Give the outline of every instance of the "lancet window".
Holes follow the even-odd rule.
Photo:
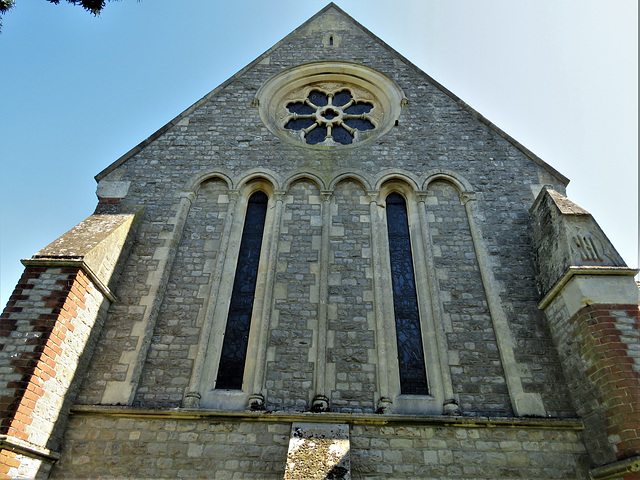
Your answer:
[[[225,332],[216,384],[216,389],[241,389],[247,352],[248,342],[262,242],[267,209],[268,196],[259,190],[249,198],[243,230]]]
[[[396,330],[400,386],[401,394],[428,395],[428,390],[420,318],[418,304],[406,203],[404,198],[399,193],[391,193],[386,200],[387,223],[394,311]]]

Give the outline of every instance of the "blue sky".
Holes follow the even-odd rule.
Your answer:
[[[327,1],[289,0],[222,2],[207,0],[125,0],[108,4],[100,18],[92,16],[76,6],[51,4],[43,0],[17,0],[17,8],[4,15],[0,44],[0,162],[0,303],[4,306],[23,269],[19,259],[27,258],[92,213],[96,204],[94,175],[242,68],[326,5]],[[397,2],[378,0],[343,0],[336,3],[376,35],[571,180],[568,197],[592,213],[630,267],[638,264],[638,0],[543,0],[517,3],[510,0],[421,0]]]

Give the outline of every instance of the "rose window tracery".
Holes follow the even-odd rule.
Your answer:
[[[342,85],[314,85],[294,93],[303,98],[287,102],[282,125],[287,130],[294,131],[299,138],[309,145],[315,145],[322,144],[326,145],[337,144],[348,145],[360,139],[363,132],[375,129],[378,123],[375,104],[368,98],[360,98],[370,96],[356,88],[347,88]]]
[[[284,70],[268,79],[257,92],[253,103],[259,110],[260,117],[269,131],[288,143],[315,150],[355,147],[387,133],[396,125],[406,100],[400,88],[394,81],[378,71],[366,66],[350,62],[328,61],[303,64]]]

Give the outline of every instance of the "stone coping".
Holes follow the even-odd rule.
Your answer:
[[[80,258],[40,258],[22,259],[21,262],[25,267],[36,267],[59,268],[65,267],[80,268],[89,277],[96,287],[107,299],[113,303],[117,301],[116,297],[106,285],[102,282],[94,271]]]
[[[325,412],[321,413],[301,412],[267,411],[256,412],[248,411],[228,411],[201,409],[186,409],[180,408],[159,410],[125,406],[85,405],[75,405],[71,410],[71,415],[93,415],[133,418],[187,420],[209,419],[213,420],[247,422],[272,422],[289,423],[295,422],[349,424],[354,425],[414,425],[442,427],[481,428],[518,428],[564,430],[583,430],[583,424],[580,419],[534,418],[487,417],[402,415],[390,414],[356,414]]]
[[[590,470],[590,475],[593,480],[601,480],[616,479],[625,474],[640,472],[640,456],[636,456],[627,459],[618,461],[607,465]]]
[[[571,266],[562,277],[555,285],[544,297],[538,305],[539,310],[544,310],[552,301],[569,281],[576,275],[588,275],[592,276],[597,275],[635,276],[639,271],[638,269],[625,267],[601,266]]]
[[[33,445],[20,439],[17,439],[7,435],[0,435],[0,449],[10,450],[16,453],[24,455],[28,457],[35,458],[51,462],[55,462],[60,458],[60,454],[49,449]]]

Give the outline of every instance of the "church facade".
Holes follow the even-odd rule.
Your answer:
[[[2,315],[0,334],[1,474],[8,478],[311,478],[640,479],[640,363],[637,270],[628,268],[590,214],[564,197],[567,179],[378,39],[332,3],[276,45],[96,176],[99,203],[94,214],[26,261],[24,273]]]

